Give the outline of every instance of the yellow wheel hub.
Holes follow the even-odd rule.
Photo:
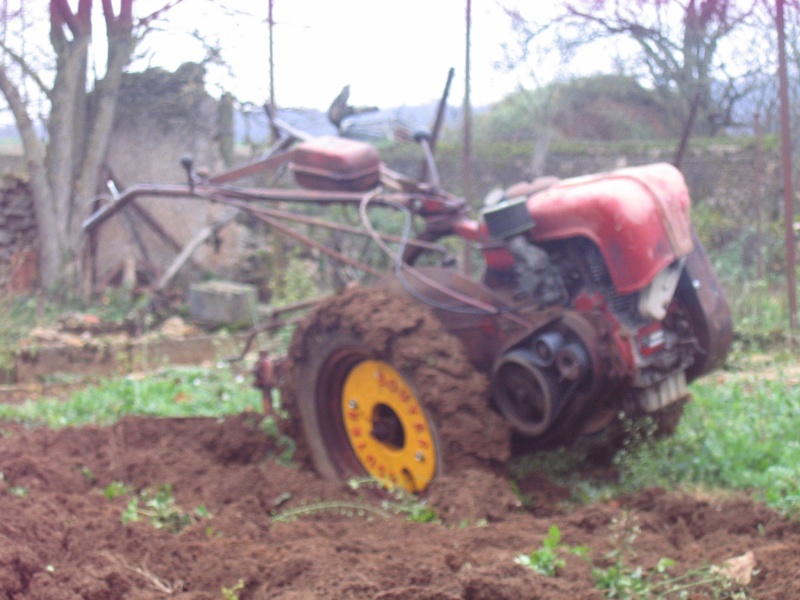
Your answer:
[[[369,474],[388,487],[400,487],[412,492],[421,492],[432,480],[436,470],[436,458],[433,433],[419,401],[401,375],[390,365],[382,361],[367,360],[356,365],[347,376],[342,392],[341,405],[345,428],[348,439],[360,463]]]

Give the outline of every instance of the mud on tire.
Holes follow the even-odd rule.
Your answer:
[[[341,400],[341,375],[324,367],[331,355],[353,355],[352,364],[362,358],[383,361],[395,369],[412,387],[432,429],[436,448],[436,477],[466,468],[507,461],[510,451],[509,430],[503,419],[489,407],[489,380],[471,364],[458,338],[446,332],[441,324],[426,307],[397,292],[381,287],[351,289],[319,305],[295,331],[289,350],[290,365],[281,387],[282,403],[289,416],[282,429],[297,441],[297,461],[312,465],[324,478],[343,480],[366,473],[352,449],[336,435],[331,436],[329,419],[342,421],[341,415],[323,404],[332,402],[320,397],[330,394],[327,384],[334,386],[333,394]],[[328,381],[321,383],[319,377],[327,377]]]

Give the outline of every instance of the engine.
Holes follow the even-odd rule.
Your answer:
[[[697,325],[686,302],[677,295],[680,280],[687,277],[684,234],[662,216],[657,224],[647,221],[652,232],[666,230],[678,239],[672,246],[663,243],[658,250],[643,245],[642,232],[618,230],[600,245],[594,239],[616,216],[597,212],[609,190],[597,191],[608,183],[603,179],[598,185],[568,187],[566,195],[578,213],[582,209],[586,216],[576,220],[575,211],[554,222],[540,196],[512,198],[486,208],[482,214],[490,238],[501,243],[513,260],[504,280],[515,303],[521,307],[535,305],[541,310],[558,308],[559,317],[514,342],[495,360],[491,374],[493,396],[496,407],[517,431],[532,438],[561,440],[602,429],[622,411],[652,414],[687,398],[687,374],[698,353]],[[670,203],[666,201],[652,202],[655,193],[644,199],[628,190],[628,205],[615,199],[625,222],[638,212],[645,214]],[[622,259],[610,265],[608,257],[620,257],[621,248],[630,255],[628,272]],[[549,192],[551,202],[563,202],[565,194]],[[570,219],[579,225],[568,238]],[[543,215],[543,224],[538,223],[537,213]]]

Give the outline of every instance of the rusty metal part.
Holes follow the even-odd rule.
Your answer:
[[[371,238],[371,234],[362,228],[342,224],[331,221],[308,216],[278,209],[272,209],[261,207],[248,206],[244,207],[240,204],[231,203],[253,214],[265,214],[272,217],[309,225],[320,227],[357,236]],[[396,243],[404,243],[421,251],[434,252],[444,256],[450,253],[443,246],[415,238],[407,239],[392,234],[376,233],[383,240]]]
[[[263,410],[265,415],[271,415],[273,411],[273,402],[272,391],[280,385],[281,378],[285,376],[287,364],[286,357],[270,357],[268,352],[260,351],[259,357],[254,366],[254,373],[255,377],[253,386],[262,390],[262,394]]]
[[[298,323],[303,317],[288,319],[282,319],[283,315],[296,312],[310,310],[329,297],[321,297],[290,304],[285,306],[272,308],[266,318],[266,322],[262,324],[250,332],[239,354],[226,358],[226,362],[237,362],[245,358],[258,335],[273,330]]]
[[[292,144],[292,139],[283,139],[278,142],[261,157],[234,168],[222,172],[207,179],[207,182],[211,184],[222,184],[249,176],[256,175],[283,165],[288,163],[294,158],[294,152],[286,149]]]
[[[146,264],[152,267],[154,263],[150,256],[149,251],[140,234],[139,230],[136,226],[131,214],[125,213],[123,216],[123,223],[128,233],[133,240],[143,259]]]
[[[188,244],[184,247],[165,272],[159,279],[155,287],[157,291],[164,290],[190,258],[193,253],[209,238],[218,234],[220,231],[234,220],[236,216],[236,211],[231,211],[210,225],[206,226],[193,237]]]
[[[573,311],[566,311],[557,327],[576,335],[588,355],[588,360],[591,372],[559,416],[556,423],[539,441],[543,445],[569,443],[575,440],[586,427],[597,428],[599,420],[604,422],[609,410],[615,410],[615,402],[619,397],[619,390],[624,381],[625,375],[614,366],[620,362],[615,342],[602,325],[605,317],[599,313],[581,313]]]
[[[689,313],[693,332],[700,347],[699,351],[695,352],[695,361],[687,371],[687,379],[691,381],[715,368],[724,358],[731,346],[733,337],[733,324],[730,310],[720,283],[702,244],[693,227],[692,235],[696,249],[687,257],[684,273],[678,283],[677,298],[685,307]]]
[[[363,197],[359,210],[363,223],[373,237],[374,241],[380,246],[387,255],[393,258],[396,266],[395,275],[410,293],[414,287],[406,283],[406,274],[411,276],[444,298],[461,306],[451,306],[447,309],[456,312],[463,312],[470,309],[481,315],[500,315],[524,327],[527,323],[514,314],[510,309],[504,311],[500,305],[496,304],[497,298],[492,296],[488,302],[480,300],[476,295],[460,293],[456,288],[442,281],[441,277],[451,278],[456,274],[445,271],[437,271],[435,276],[426,275],[424,270],[414,268],[408,265],[382,241],[372,226],[366,212],[368,204],[377,197],[377,194],[368,194]],[[436,308],[436,300],[432,298],[422,298],[426,303]],[[483,287],[467,279],[462,279],[469,282],[478,288]]]
[[[130,204],[131,211],[149,227],[168,245],[174,250],[179,251],[183,248],[175,239],[158,221],[150,212],[134,200]]]
[[[435,153],[437,143],[444,121],[445,114],[447,107],[447,101],[452,83],[455,73],[455,69],[451,67],[448,72],[446,83],[438,104],[434,123],[431,131],[429,144],[431,153]],[[421,170],[419,180],[425,182],[428,178],[428,160],[423,163]]]
[[[266,223],[271,227],[284,234],[341,262],[375,276],[379,277],[384,273],[364,263],[348,257],[343,254],[329,248],[322,243],[283,224],[280,220],[263,213],[253,213],[254,217]]]
[[[285,225],[283,221],[290,220],[356,233],[355,229],[332,222],[259,207],[254,203],[258,201],[287,202],[328,205],[362,205],[364,194],[344,192],[318,192],[298,190],[264,190],[256,188],[233,188],[222,186],[202,184],[187,185],[143,185],[131,187],[116,199],[99,210],[83,223],[86,231],[92,231],[141,196],[156,196],[208,200],[229,205],[248,212],[280,232],[345,264],[375,276],[382,276],[382,272],[362,262],[352,259]],[[425,208],[445,219],[453,221],[460,218],[462,208],[458,200],[447,196],[432,197],[412,194],[374,192],[370,197],[370,202],[380,206],[396,207],[411,206]],[[196,247],[215,230],[213,226],[183,248],[166,276],[161,277],[157,289],[164,289],[179,268],[188,261]],[[360,231],[357,235],[368,235],[374,239],[405,243],[409,246],[443,254],[447,253],[443,248],[425,240],[416,240]]]
[[[461,339],[472,363],[479,369],[488,372],[499,353],[509,345],[509,340],[523,338],[544,321],[554,318],[556,311],[530,311],[526,313],[512,311],[506,300],[484,285],[474,281],[455,271],[438,267],[404,268],[402,276],[386,276],[380,283],[402,292],[430,306],[438,319],[449,332]]]
[[[263,201],[274,202],[287,202],[301,204],[317,204],[322,206],[345,205],[358,205],[364,197],[364,193],[336,192],[320,192],[292,189],[288,190],[276,189],[246,188],[218,186],[201,183],[191,187],[187,185],[145,184],[133,186],[125,190],[121,195],[86,219],[83,223],[83,229],[93,230],[123,209],[135,198],[148,196],[213,200],[223,202],[236,199],[251,202]],[[372,202],[379,205],[388,206],[402,205],[414,209],[415,214],[425,217],[431,215],[452,215],[458,218],[463,211],[463,201],[454,197],[444,195],[433,197],[423,194],[390,193],[378,193]]]
[[[290,168],[298,185],[304,188],[321,191],[358,191],[363,192],[375,188],[380,180],[380,159],[377,148],[371,144],[333,136],[324,136],[296,145],[293,151],[294,155]]]

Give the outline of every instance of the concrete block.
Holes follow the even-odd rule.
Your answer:
[[[193,318],[207,323],[218,324],[244,324],[252,322],[256,309],[257,303],[256,290],[254,286],[224,281],[210,281],[191,285],[189,291],[189,299],[190,313]]]

